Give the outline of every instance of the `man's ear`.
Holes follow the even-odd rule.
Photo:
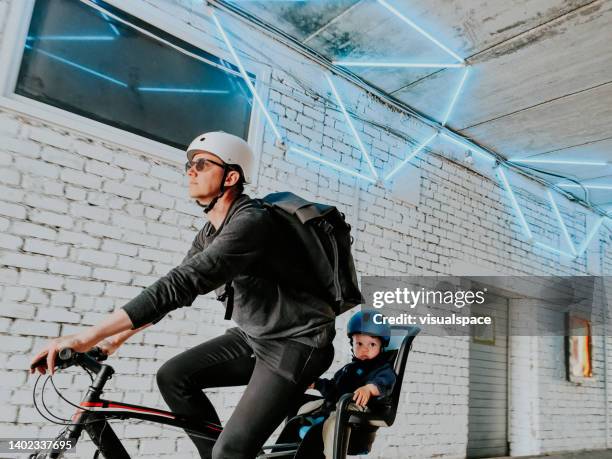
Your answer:
[[[227,174],[225,180],[225,186],[230,187],[236,184],[240,179],[240,173],[236,171],[232,170],[230,170]]]

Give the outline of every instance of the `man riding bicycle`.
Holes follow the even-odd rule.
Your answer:
[[[308,385],[329,367],[333,358],[332,340],[335,334],[335,313],[314,282],[308,264],[267,208],[243,193],[243,184],[249,182],[253,163],[253,151],[243,139],[223,132],[212,132],[199,135],[187,149],[186,173],[189,180],[189,193],[203,209],[209,220],[197,235],[183,262],[100,323],[77,334],[51,340],[32,360],[47,356],[47,370],[53,371],[57,353],[60,349],[68,347],[78,352],[85,352],[97,345],[111,353],[133,334],[159,321],[169,312],[180,307],[191,305],[197,296],[225,287],[226,317],[231,316],[238,325],[222,335],[205,342],[174,357],[162,365],[157,374],[158,387],[171,410],[197,420],[220,423],[217,413],[202,388],[248,385],[237,406],[214,445],[208,440],[190,435],[202,458],[254,458],[262,445],[284,418],[292,402],[304,392]]]

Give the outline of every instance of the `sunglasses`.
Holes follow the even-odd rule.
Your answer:
[[[207,168],[209,163],[223,168],[227,167],[225,165],[215,161],[205,158],[199,158],[194,161],[189,161],[185,163],[185,172],[188,172],[191,168],[195,166],[196,171],[200,172],[206,168]]]

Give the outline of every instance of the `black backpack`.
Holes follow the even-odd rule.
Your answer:
[[[305,253],[317,282],[337,316],[364,302],[357,280],[357,276],[351,251],[352,238],[350,234],[351,227],[345,220],[345,216],[336,207],[308,201],[290,192],[279,192],[267,195],[259,201],[271,211],[280,224],[285,225],[296,242],[302,244],[301,253]],[[216,299],[226,302],[226,319],[231,318],[233,303],[233,288],[230,281],[225,287],[225,292]]]

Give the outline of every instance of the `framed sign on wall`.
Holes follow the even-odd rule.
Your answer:
[[[567,377],[569,381],[579,384],[592,377],[592,348],[591,321],[573,313],[567,313],[566,357]]]

